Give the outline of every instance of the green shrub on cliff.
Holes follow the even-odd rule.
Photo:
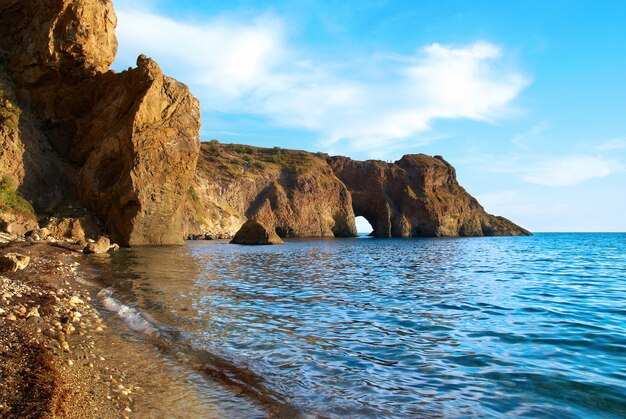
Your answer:
[[[24,213],[35,213],[30,203],[20,196],[18,192],[16,191],[15,182],[12,177],[2,176],[0,179],[0,208],[8,208],[12,210]]]

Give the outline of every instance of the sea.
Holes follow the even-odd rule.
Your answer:
[[[221,241],[200,241],[177,247],[123,249],[106,257],[85,257],[80,272],[96,284],[97,305],[110,318],[120,320],[125,331],[175,362],[211,381],[211,386],[199,386],[197,378],[188,382],[219,407],[219,417],[424,418],[436,417],[626,418],[626,233],[538,233],[531,237],[440,238],[383,239],[364,236],[342,239],[292,239],[279,246],[240,246]],[[220,386],[220,393],[205,389]]]

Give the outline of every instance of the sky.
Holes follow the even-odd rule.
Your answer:
[[[265,0],[114,0],[118,21],[118,55],[113,67],[117,72],[135,66],[137,55],[144,53],[157,61],[165,73],[187,84],[202,106],[201,140],[328,152],[358,159],[398,160],[403,154],[418,153],[441,155],[455,167],[460,184],[480,201],[488,212],[506,217],[532,231],[626,231],[626,0],[512,0],[506,1],[424,0],[420,1],[350,0],[299,1]]]

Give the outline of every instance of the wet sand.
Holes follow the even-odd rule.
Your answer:
[[[24,271],[0,273],[0,417],[37,417],[106,418],[137,417],[165,418],[224,417],[224,407],[218,408],[215,400],[209,400],[201,386],[210,386],[195,372],[164,356],[154,347],[143,342],[130,332],[125,333],[123,325],[112,316],[103,319],[102,315],[96,308],[97,302],[92,300],[98,290],[81,280],[75,269],[83,256],[76,245],[41,243],[16,242],[0,245],[0,254],[13,252],[31,256],[31,262]]]

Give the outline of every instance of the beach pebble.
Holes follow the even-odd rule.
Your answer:
[[[84,305],[84,301],[77,296],[72,296],[69,302],[70,306],[75,307],[79,305]]]
[[[35,317],[39,318],[41,317],[37,307],[31,307],[27,314],[26,315],[27,318]]]
[[[68,364],[69,366],[73,366],[74,364],[73,360],[68,360]]]

